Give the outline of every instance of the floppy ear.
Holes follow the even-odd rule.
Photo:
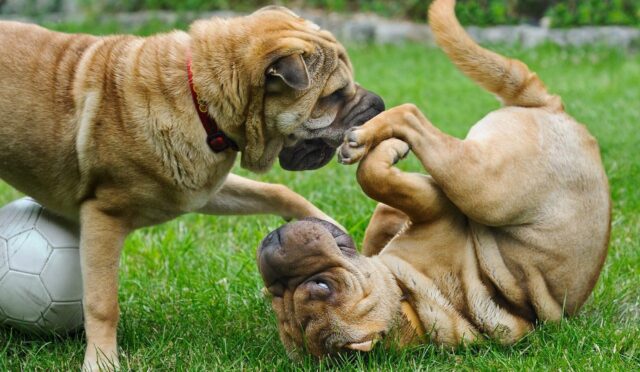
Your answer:
[[[267,57],[261,57],[270,60],[266,69],[264,67],[256,69],[256,73],[252,79],[251,94],[253,98],[250,102],[245,129],[246,146],[242,152],[242,166],[255,172],[263,172],[267,170],[276,158],[283,144],[283,138],[266,138],[266,123],[264,119],[264,89],[266,77],[273,76],[282,79],[285,84],[296,90],[302,90],[310,88],[310,81],[307,67],[302,57],[302,53],[306,50],[304,43],[294,40],[284,39],[280,42],[285,46],[276,45],[275,51]]]
[[[301,54],[291,54],[291,55],[280,58],[267,69],[267,74],[271,76],[275,76],[280,78],[290,87],[297,90],[304,90],[310,88],[310,81],[307,67]]]

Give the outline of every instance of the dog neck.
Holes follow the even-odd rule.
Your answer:
[[[400,299],[399,310],[392,322],[387,335],[383,340],[383,344],[388,348],[397,347],[402,347],[410,345],[415,345],[421,343],[426,333],[413,304],[403,295]]]
[[[198,94],[198,90],[195,85],[193,79],[191,51],[189,49],[187,56],[187,70],[189,87],[196,111],[203,127],[207,133],[206,141],[211,150],[216,153],[231,149],[235,151],[239,150],[238,145],[221,130],[219,129],[215,120],[208,112],[208,105]]]
[[[378,267],[379,272],[386,273],[389,277],[388,285],[396,288],[390,289],[393,294],[393,299],[388,303],[396,308],[394,317],[391,320],[390,326],[388,330],[388,335],[384,337],[383,344],[387,347],[402,346],[418,344],[426,333],[415,307],[415,304],[411,297],[410,292],[404,284],[398,278],[394,270],[391,266],[392,262],[388,262],[380,256],[369,257]]]
[[[400,301],[401,309],[402,314],[407,321],[409,326],[411,327],[412,333],[418,336],[422,336],[426,334],[426,331],[419,318],[418,314],[410,300],[409,294],[406,292],[406,288],[399,282],[398,283],[399,287],[403,290],[403,294]]]
[[[425,289],[430,285],[424,281],[430,282],[430,279],[423,277],[423,274],[415,270],[410,263],[396,256],[387,254],[377,256],[390,272],[394,278],[397,286],[401,290],[401,295],[398,299],[399,303],[399,313],[392,332],[393,336],[390,338],[402,346],[423,342],[427,332],[420,317],[418,298],[420,297],[420,291]]]

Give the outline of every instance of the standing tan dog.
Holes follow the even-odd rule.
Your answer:
[[[595,139],[564,111],[560,98],[549,94],[541,81],[521,61],[511,60],[481,48],[471,40],[454,16],[454,0],[436,0],[429,10],[430,23],[438,44],[462,71],[502,100],[506,107],[491,113],[472,127],[465,141],[450,137],[433,126],[414,105],[404,105],[385,112],[359,128],[351,129],[339,153],[344,163],[360,162],[357,179],[368,196],[380,201],[367,230],[361,257],[350,237],[331,223],[313,219],[287,224],[266,237],[258,253],[259,266],[279,322],[280,336],[289,352],[306,349],[317,357],[347,349],[369,351],[380,337],[404,345],[426,337],[438,344],[452,345],[480,340],[483,334],[508,345],[532,330],[537,321],[559,321],[563,315],[574,315],[589,296],[597,280],[606,255],[610,225],[610,204],[608,184]],[[392,166],[412,149],[430,176],[403,172]]]
[[[269,169],[279,155],[281,165],[289,170],[316,169],[331,159],[348,128],[363,123],[384,109],[380,98],[354,84],[351,65],[343,47],[329,33],[283,8],[269,6],[246,17],[197,21],[188,32],[175,32],[144,38],[129,36],[98,37],[55,33],[36,26],[10,22],[0,23],[0,177],[53,211],[80,222],[85,324],[88,345],[84,364],[87,369],[97,369],[100,356],[107,367],[117,365],[116,327],[118,322],[117,273],[121,249],[126,236],[134,229],[160,223],[185,213],[232,214],[274,213],[287,218],[315,217],[332,220],[299,195],[282,186],[251,181],[229,173],[239,148],[242,167],[259,172]]]

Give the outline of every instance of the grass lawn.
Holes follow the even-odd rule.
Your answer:
[[[134,370],[349,370],[505,369],[514,370],[640,370],[640,133],[640,55],[599,48],[563,50],[550,46],[528,51],[500,48],[501,52],[520,58],[542,77],[552,92],[562,95],[568,112],[585,124],[598,139],[610,181],[614,208],[610,250],[603,272],[592,296],[578,316],[555,324],[544,325],[512,347],[488,345],[451,351],[428,345],[399,351],[377,349],[368,355],[318,362],[309,358],[296,364],[288,360],[278,337],[274,316],[267,301],[260,295],[261,283],[254,258],[259,241],[272,229],[283,223],[279,218],[267,216],[247,217],[216,217],[188,215],[166,224],[138,231],[127,239],[122,261],[120,296],[122,315],[119,330],[122,367]],[[497,101],[461,75],[438,50],[416,45],[392,47],[355,47],[350,49],[359,83],[384,97],[389,107],[406,102],[416,103],[434,123],[447,132],[457,136],[464,136],[469,127],[485,114],[498,107]],[[265,175],[257,176],[240,169],[238,173],[266,181],[283,183],[305,196],[348,228],[357,241],[361,240],[375,203],[365,197],[355,181],[355,167],[340,166],[335,161],[323,169],[312,172],[289,173],[277,168]],[[77,370],[82,361],[84,345],[82,334],[66,338],[35,338],[0,329],[0,370]],[[18,197],[17,192],[0,182],[0,206]],[[420,170],[419,162],[410,157],[401,164],[404,169]]]

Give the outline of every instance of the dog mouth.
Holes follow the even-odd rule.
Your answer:
[[[378,332],[367,336],[359,340],[344,343],[337,349],[343,351],[352,351],[367,352],[371,352],[376,345],[384,338],[386,332]]]
[[[287,147],[283,148],[279,155],[279,162],[282,168],[289,171],[298,171],[318,169],[329,163],[336,153],[336,147],[326,142],[324,139],[317,138],[303,140],[291,147]]]
[[[292,146],[283,148],[279,154],[279,162],[282,168],[289,171],[297,171],[312,170],[320,168],[329,163],[334,156],[338,148],[342,143],[343,139],[342,135],[335,135],[327,137],[319,137],[300,140]],[[353,123],[354,127],[362,125],[377,114],[378,110],[364,110]],[[311,131],[320,134],[324,128]]]
[[[306,128],[297,138],[303,138],[293,145],[282,149],[279,155],[279,161],[282,168],[291,171],[297,171],[318,169],[329,163],[335,154],[337,148],[342,142],[344,134],[349,128],[362,125],[377,115],[385,109],[384,101],[374,93],[359,88],[360,93],[339,111],[338,115],[329,126]]]
[[[351,350],[356,351],[369,352],[371,351],[378,340],[376,339],[372,339],[374,340],[369,340],[358,342],[349,343],[344,345],[342,348],[343,349]]]

